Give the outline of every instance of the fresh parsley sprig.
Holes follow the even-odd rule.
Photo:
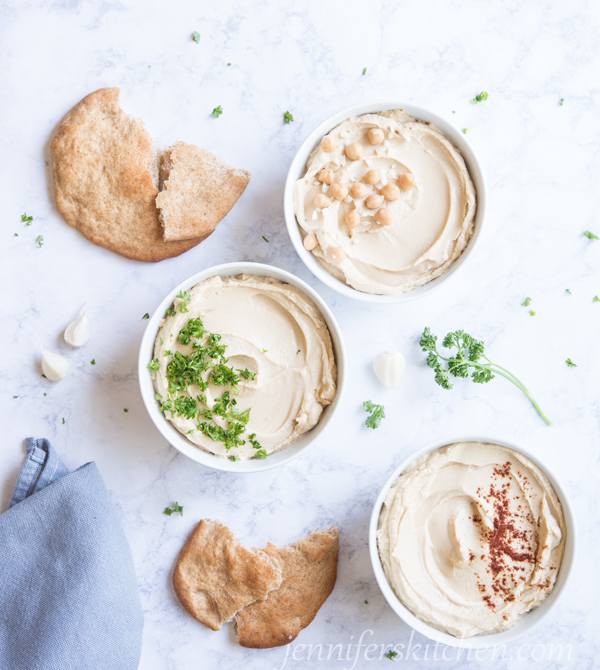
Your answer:
[[[175,504],[171,507],[166,507],[163,513],[166,515],[170,516],[175,513],[179,513],[182,517],[183,515],[183,506],[180,506],[176,501]]]
[[[442,346],[447,349],[456,349],[456,355],[447,357],[442,356],[437,348],[437,336],[432,334],[430,328],[426,326],[420,340],[420,346],[424,352],[428,352],[427,365],[435,371],[435,380],[438,385],[447,390],[453,389],[453,385],[450,381],[450,375],[462,378],[468,378],[470,373],[472,381],[476,383],[486,383],[492,380],[496,375],[500,375],[512,383],[526,395],[534,406],[538,413],[547,424],[551,426],[551,421],[546,417],[530,392],[521,381],[506,369],[492,362],[484,353],[485,347],[483,341],[477,340],[462,330],[448,333],[442,341]]]
[[[370,428],[375,429],[379,427],[383,418],[385,418],[385,411],[383,405],[376,404],[368,400],[363,403],[363,409],[367,412],[371,413],[369,417],[365,421],[365,425]]]

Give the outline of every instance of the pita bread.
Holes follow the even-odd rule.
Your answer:
[[[174,590],[182,604],[190,614],[214,631],[218,630],[240,610],[251,603],[264,600],[270,591],[278,588],[282,580],[282,572],[277,562],[260,550],[248,549],[238,542],[227,527],[218,522],[202,519],[182,549],[176,564],[173,577]]]
[[[185,240],[210,234],[218,224],[230,211],[244,191],[250,179],[250,173],[244,170],[237,170],[205,149],[178,141],[169,149],[163,153],[161,160],[161,175],[164,180],[163,188],[156,198],[156,204],[160,211],[160,219],[163,224],[165,240]]]
[[[241,646],[252,648],[270,648],[286,645],[293,641],[301,631],[311,623],[319,610],[333,590],[336,581],[339,546],[339,529],[335,527],[326,530],[316,531],[295,543],[280,549],[269,543],[264,551],[273,559],[279,561],[283,574],[283,580],[279,589],[270,593],[265,601],[249,605],[236,615],[236,628]]]

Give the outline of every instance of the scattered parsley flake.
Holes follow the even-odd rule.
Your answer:
[[[422,351],[428,353],[426,364],[435,371],[435,383],[447,390],[453,389],[453,385],[450,381],[450,375],[467,379],[469,375],[469,369],[472,369],[471,378],[474,383],[486,383],[492,380],[497,375],[505,378],[512,383],[528,397],[544,421],[549,425],[551,424],[529,391],[522,382],[506,369],[492,362],[485,354],[485,347],[484,342],[476,339],[462,330],[448,333],[442,341],[442,346],[446,349],[456,348],[454,355],[443,356],[438,350],[437,345],[438,337],[432,334],[430,328],[426,326],[420,340]]]
[[[529,313],[531,317],[536,316],[536,312],[534,310],[531,310],[527,313]]]
[[[596,296],[594,296],[593,300],[594,304],[596,302],[600,302],[600,298],[597,294]]]
[[[390,650],[390,651],[384,656],[390,660],[395,660],[395,659],[398,654],[398,652]]]
[[[569,358],[567,358],[565,362],[567,366],[572,368],[578,366]]]
[[[164,345],[164,341],[162,337],[160,338],[159,339],[160,345]]]
[[[158,401],[162,400],[162,396],[160,394],[156,393],[155,392],[154,399]]]
[[[453,110],[452,113],[454,114],[457,112]]]
[[[222,106],[220,105],[213,109],[211,113],[215,118],[219,118],[219,117],[223,112]]]
[[[192,40],[199,44],[201,36],[199,32],[195,31],[192,34]]]
[[[65,420],[63,417],[62,419],[62,423],[64,426],[65,422]]]
[[[21,218],[21,222],[24,223],[29,226],[32,224],[33,218],[32,216],[27,216],[26,213],[24,213]]]
[[[179,305],[180,313],[184,313],[189,311],[188,306],[191,299],[190,294],[183,290],[175,297],[182,301]]]
[[[591,232],[586,230],[583,234],[586,237],[591,240],[599,240],[600,238],[595,234]]]
[[[381,423],[381,421],[385,416],[384,406],[373,403],[370,400],[363,403],[363,409],[367,412],[371,412],[371,414],[365,421],[365,425],[370,428],[375,429],[379,427]]]
[[[92,359],[90,362],[91,365],[95,365],[96,364],[95,359]]]
[[[15,399],[19,397],[18,395],[14,395],[13,398]]]
[[[165,313],[165,316],[175,316],[176,313],[175,310],[168,308]]]
[[[531,304],[531,300],[532,301],[530,297],[528,297],[520,304],[523,306],[527,307]]]
[[[226,66],[230,66],[233,64],[230,62],[226,64],[228,65]]]
[[[159,369],[160,365],[158,358],[153,360],[149,363],[148,368],[151,371],[156,371]]]
[[[16,233],[14,233],[14,236],[18,236],[18,234]]]
[[[567,288],[565,291],[570,295],[572,295],[572,294],[571,290]]]
[[[262,352],[263,353],[267,353],[268,351],[267,349],[263,349]]]
[[[262,238],[265,242],[270,243],[270,241],[263,235],[262,234]]]
[[[195,432],[195,430],[193,429],[189,429],[191,430],[188,430],[186,434],[191,434]]]
[[[41,375],[42,377],[47,379],[46,375],[44,374]]]
[[[149,313],[145,313],[142,318],[142,320],[144,319],[148,319],[150,318]]]
[[[298,349],[296,353],[297,356],[301,351],[301,349]]]
[[[367,604],[368,604],[368,600],[365,600],[364,603]]]
[[[289,123],[294,121],[293,115],[288,111],[286,111],[283,116],[285,125],[286,124],[290,124]]]
[[[559,102],[560,106],[563,106],[564,104],[564,100],[566,99],[562,98],[561,98]]]
[[[183,506],[180,506],[176,501],[173,507],[166,507],[163,513],[169,516],[170,516],[175,513],[179,513],[182,517],[183,515]]]
[[[461,128],[461,132],[464,134],[467,134],[467,130],[469,130],[467,128],[463,128],[462,130]]]
[[[254,456],[253,458],[260,459],[266,459],[267,457],[267,453],[264,449],[260,449],[262,450],[257,451]]]
[[[484,91],[479,94],[473,98],[472,102],[475,104],[480,103],[478,102],[484,101],[488,99],[488,93]]]
[[[42,235],[39,235],[36,239],[36,241],[40,248],[41,246],[42,248],[44,241],[44,239]]]
[[[367,69],[368,68],[364,67],[362,73],[363,76],[366,75],[367,71]]]
[[[47,396],[47,393],[42,394],[45,396]]]
[[[239,456],[240,455],[232,455],[228,457],[230,461],[235,462],[236,462],[241,460]]]
[[[129,410],[126,408],[124,408],[124,410],[123,410],[126,414]]]

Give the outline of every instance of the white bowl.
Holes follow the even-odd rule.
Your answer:
[[[317,126],[309,135],[300,147],[291,164],[286,181],[284,192],[284,214],[289,236],[299,256],[314,275],[334,290],[345,296],[363,301],[379,303],[397,303],[406,302],[426,296],[436,289],[459,269],[474,250],[478,242],[483,224],[486,202],[486,190],[483,172],[474,152],[465,135],[451,124],[426,108],[400,102],[370,102],[347,108],[335,114]],[[391,295],[378,295],[358,291],[332,275],[319,263],[313,253],[304,248],[301,232],[294,213],[293,202],[294,183],[305,175],[308,156],[324,135],[348,118],[393,109],[401,109],[418,120],[434,124],[460,152],[464,159],[475,187],[477,203],[474,232],[467,246],[458,259],[439,277],[408,292]]]
[[[460,436],[435,441],[422,448],[403,461],[390,476],[381,491],[375,503],[370,521],[369,534],[369,544],[370,556],[377,582],[388,604],[401,619],[419,633],[435,641],[449,646],[476,649],[485,645],[489,646],[509,644],[536,628],[549,615],[556,605],[568,582],[573,564],[576,545],[576,531],[573,510],[565,489],[539,458],[523,447],[507,440],[488,436]],[[561,502],[566,528],[565,550],[558,576],[552,591],[536,609],[528,613],[510,629],[499,633],[494,633],[466,638],[459,638],[439,630],[422,621],[409,611],[397,597],[386,578],[379,555],[376,536],[382,505],[389,490],[403,472],[421,457],[440,448],[458,442],[479,442],[499,445],[521,453],[532,461],[548,478]]]
[[[215,469],[233,472],[256,472],[268,470],[288,463],[309,447],[328,427],[342,398],[345,379],[345,349],[340,329],[333,315],[321,297],[307,284],[290,273],[265,264],[246,262],[238,262],[220,265],[209,268],[190,277],[171,290],[161,302],[150,318],[141,342],[138,363],[138,373],[142,399],[153,422],[165,439],[180,452],[195,461]],[[330,332],[337,369],[337,391],[333,402],[325,407],[317,425],[285,449],[270,455],[264,460],[246,460],[235,462],[214,455],[196,446],[188,440],[164,417],[154,397],[155,392],[150,373],[147,367],[153,356],[154,345],[161,321],[167,308],[169,308],[180,291],[190,289],[197,284],[213,276],[225,277],[243,274],[271,277],[300,289],[315,303],[324,318]]]

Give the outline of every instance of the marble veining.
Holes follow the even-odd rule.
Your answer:
[[[600,243],[582,237],[586,228],[600,235],[597,188],[600,178],[600,14],[597,3],[451,0],[420,3],[343,0],[314,3],[267,0],[260,2],[176,1],[0,0],[0,56],[3,208],[1,280],[3,300],[0,477],[1,511],[5,510],[22,460],[25,436],[49,437],[71,468],[95,459],[107,484],[132,547],[145,613],[145,631],[141,670],[193,668],[370,668],[379,663],[381,645],[411,644],[404,667],[489,668],[491,655],[437,649],[397,619],[376,586],[368,555],[367,530],[372,505],[383,482],[399,462],[426,442],[451,434],[484,433],[522,442],[555,469],[571,496],[580,527],[578,557],[570,587],[545,624],[492,661],[497,670],[589,668],[597,666],[600,585],[597,578],[600,387],[599,327]],[[347,395],[330,432],[294,463],[254,476],[219,473],[189,461],[164,442],[147,415],[137,390],[136,359],[145,320],[172,286],[205,267],[237,259],[270,263],[300,276],[323,296],[339,321],[349,354]],[[488,213],[479,248],[456,276],[434,295],[405,305],[371,305],[342,298],[313,277],[294,252],[283,221],[282,195],[288,165],[304,137],[323,119],[345,106],[373,99],[424,104],[466,132],[485,169],[489,193]],[[209,240],[182,256],[156,265],[132,262],[94,246],[63,222],[52,198],[49,141],[60,118],[84,95],[102,86],[120,86],[125,110],[140,117],[162,148],[177,140],[196,143],[253,174],[246,194]],[[177,552],[198,519],[221,519],[248,545],[286,544],[317,528],[337,524],[342,530],[338,585],[316,619],[290,649],[258,651],[240,649],[229,626],[215,634],[187,615],[175,598],[170,580]],[[460,327],[485,340],[491,358],[515,372],[529,387],[554,425],[548,428],[523,396],[501,378],[483,387],[459,380],[451,393],[436,386],[417,343],[426,324],[440,335]],[[384,349],[399,350],[407,359],[406,373],[396,390],[385,389],[372,374],[372,359]],[[66,355],[72,368],[65,380],[54,384],[40,377],[41,346]],[[70,349],[61,335],[86,300],[92,335],[84,348]],[[363,400],[384,403],[387,417],[377,431],[364,427]],[[184,518],[161,514],[175,500],[184,506]],[[475,105],[470,100],[484,89],[489,100]],[[570,647],[548,658],[551,643]],[[22,212],[34,217],[31,227],[20,222]],[[284,126],[283,112],[291,111],[295,122]],[[216,105],[224,107],[220,119],[209,115]],[[202,35],[198,45],[190,38],[194,29]],[[566,367],[567,356],[579,367]]]

